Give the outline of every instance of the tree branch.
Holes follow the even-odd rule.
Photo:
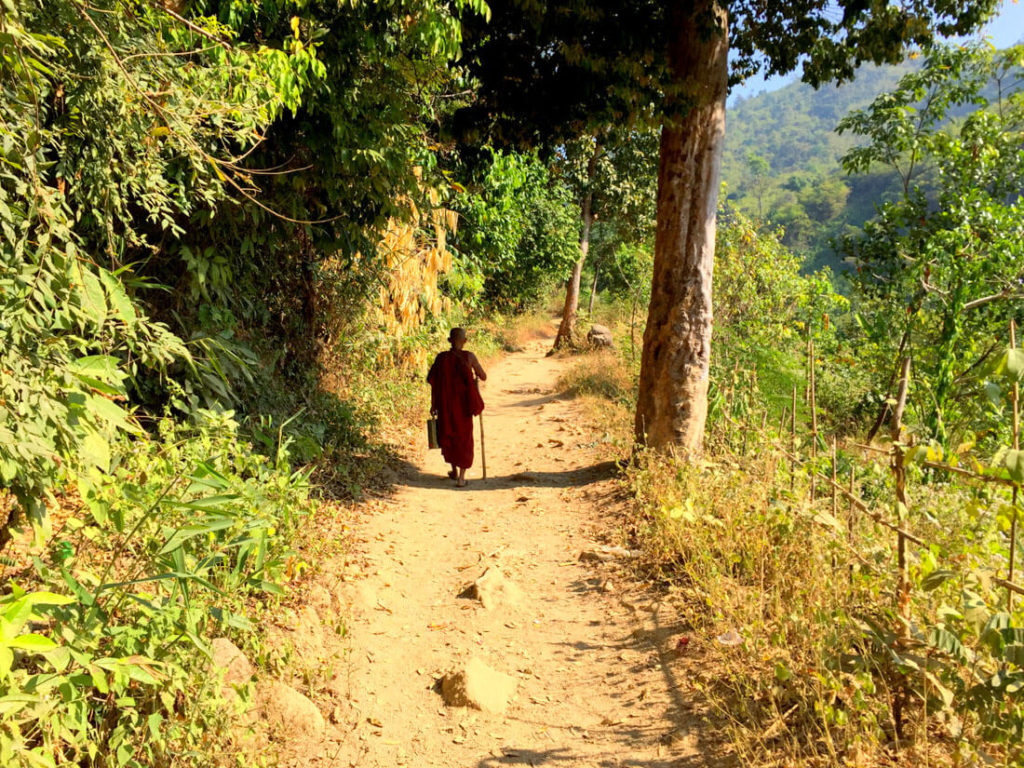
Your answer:
[[[963,311],[970,310],[991,302],[1003,299],[1009,299],[1024,298],[1024,292],[1009,288],[999,293],[994,294],[970,301],[963,306]]]

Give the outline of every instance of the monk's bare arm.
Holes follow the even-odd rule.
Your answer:
[[[473,353],[469,353],[470,364],[478,379],[482,381],[486,381],[487,377],[486,373],[479,362],[477,358]]]

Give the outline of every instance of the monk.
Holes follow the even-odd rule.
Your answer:
[[[474,455],[473,417],[483,412],[484,404],[478,390],[477,380],[485,381],[487,377],[475,354],[464,350],[468,335],[464,329],[455,327],[449,333],[450,350],[438,354],[429,371],[427,380],[431,387],[431,412],[436,416],[438,441],[444,458],[452,467],[448,477],[456,481],[457,487],[466,487],[465,475],[466,469],[472,466]]]

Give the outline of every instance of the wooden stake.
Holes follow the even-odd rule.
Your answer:
[[[837,478],[838,480],[837,469],[837,442],[835,437],[833,436],[831,447],[831,461],[832,483],[831,491],[832,499],[832,516],[837,518],[838,512]]]
[[[816,406],[815,352],[813,338],[809,342],[809,383],[811,419],[811,456],[812,466],[814,466],[817,454],[817,444],[818,428]],[[816,468],[811,471],[810,486],[810,500],[814,501],[816,494]]]
[[[855,494],[855,483],[856,471],[855,464],[851,462],[849,485],[848,529],[848,543],[852,549],[854,542],[855,518],[855,506],[854,502]],[[851,584],[853,580],[853,563],[851,562],[849,569],[849,576]]]
[[[832,512],[833,519],[838,520],[838,497],[837,490],[838,486],[837,479],[837,445],[835,436],[833,436],[831,446],[831,490]],[[834,553],[832,559],[833,572],[837,565]]]
[[[790,463],[790,488],[792,494],[795,488],[796,452],[796,417],[797,395],[797,388],[794,384],[792,396],[792,404],[790,418],[790,444],[792,456]]]
[[[1012,515],[1010,535],[1010,545],[1008,581],[1012,582],[1014,577],[1015,557],[1017,542],[1018,503],[1019,484],[1014,484],[1012,491]],[[1011,391],[1012,413],[1012,441],[1014,450],[1019,450],[1019,436],[1020,422],[1019,401],[1020,397],[1019,382],[1015,380]],[[1016,322],[1011,318],[1009,328],[1011,350],[1016,348]],[[1007,590],[1007,612],[1012,610],[1013,595],[1012,591]]]
[[[804,398],[805,404],[809,404],[810,400],[811,367],[810,362],[812,352],[811,351],[811,346],[812,342],[810,336],[808,337],[805,354],[805,387]]]
[[[893,412],[890,432],[892,443],[892,458],[891,467],[894,477],[896,500],[897,525],[901,529],[897,531],[897,547],[899,578],[897,601],[898,612],[903,620],[899,629],[901,638],[907,642],[910,638],[909,628],[910,620],[910,584],[906,552],[906,536],[902,531],[908,508],[906,489],[906,473],[904,463],[904,452],[902,444],[902,417],[905,407],[910,374],[911,358],[905,357],[902,362],[901,373],[896,403]]]

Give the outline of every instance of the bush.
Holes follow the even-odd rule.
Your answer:
[[[635,382],[628,369],[623,365],[614,352],[603,352],[582,357],[565,373],[558,379],[557,386],[559,390],[571,396],[589,395],[603,398],[631,406],[635,400]]]
[[[158,424],[159,437],[118,444],[111,473],[80,478],[81,504],[70,503],[59,534],[23,564],[0,601],[0,678],[6,691],[0,711],[0,763],[12,766],[41,766],[71,763],[86,766],[208,765],[212,739],[224,717],[208,670],[210,636],[247,632],[262,603],[281,593],[283,580],[297,571],[298,561],[288,544],[311,509],[307,472],[291,472],[287,444],[278,444],[272,460],[256,453],[240,437],[230,413],[200,412],[188,428],[166,418]]]

